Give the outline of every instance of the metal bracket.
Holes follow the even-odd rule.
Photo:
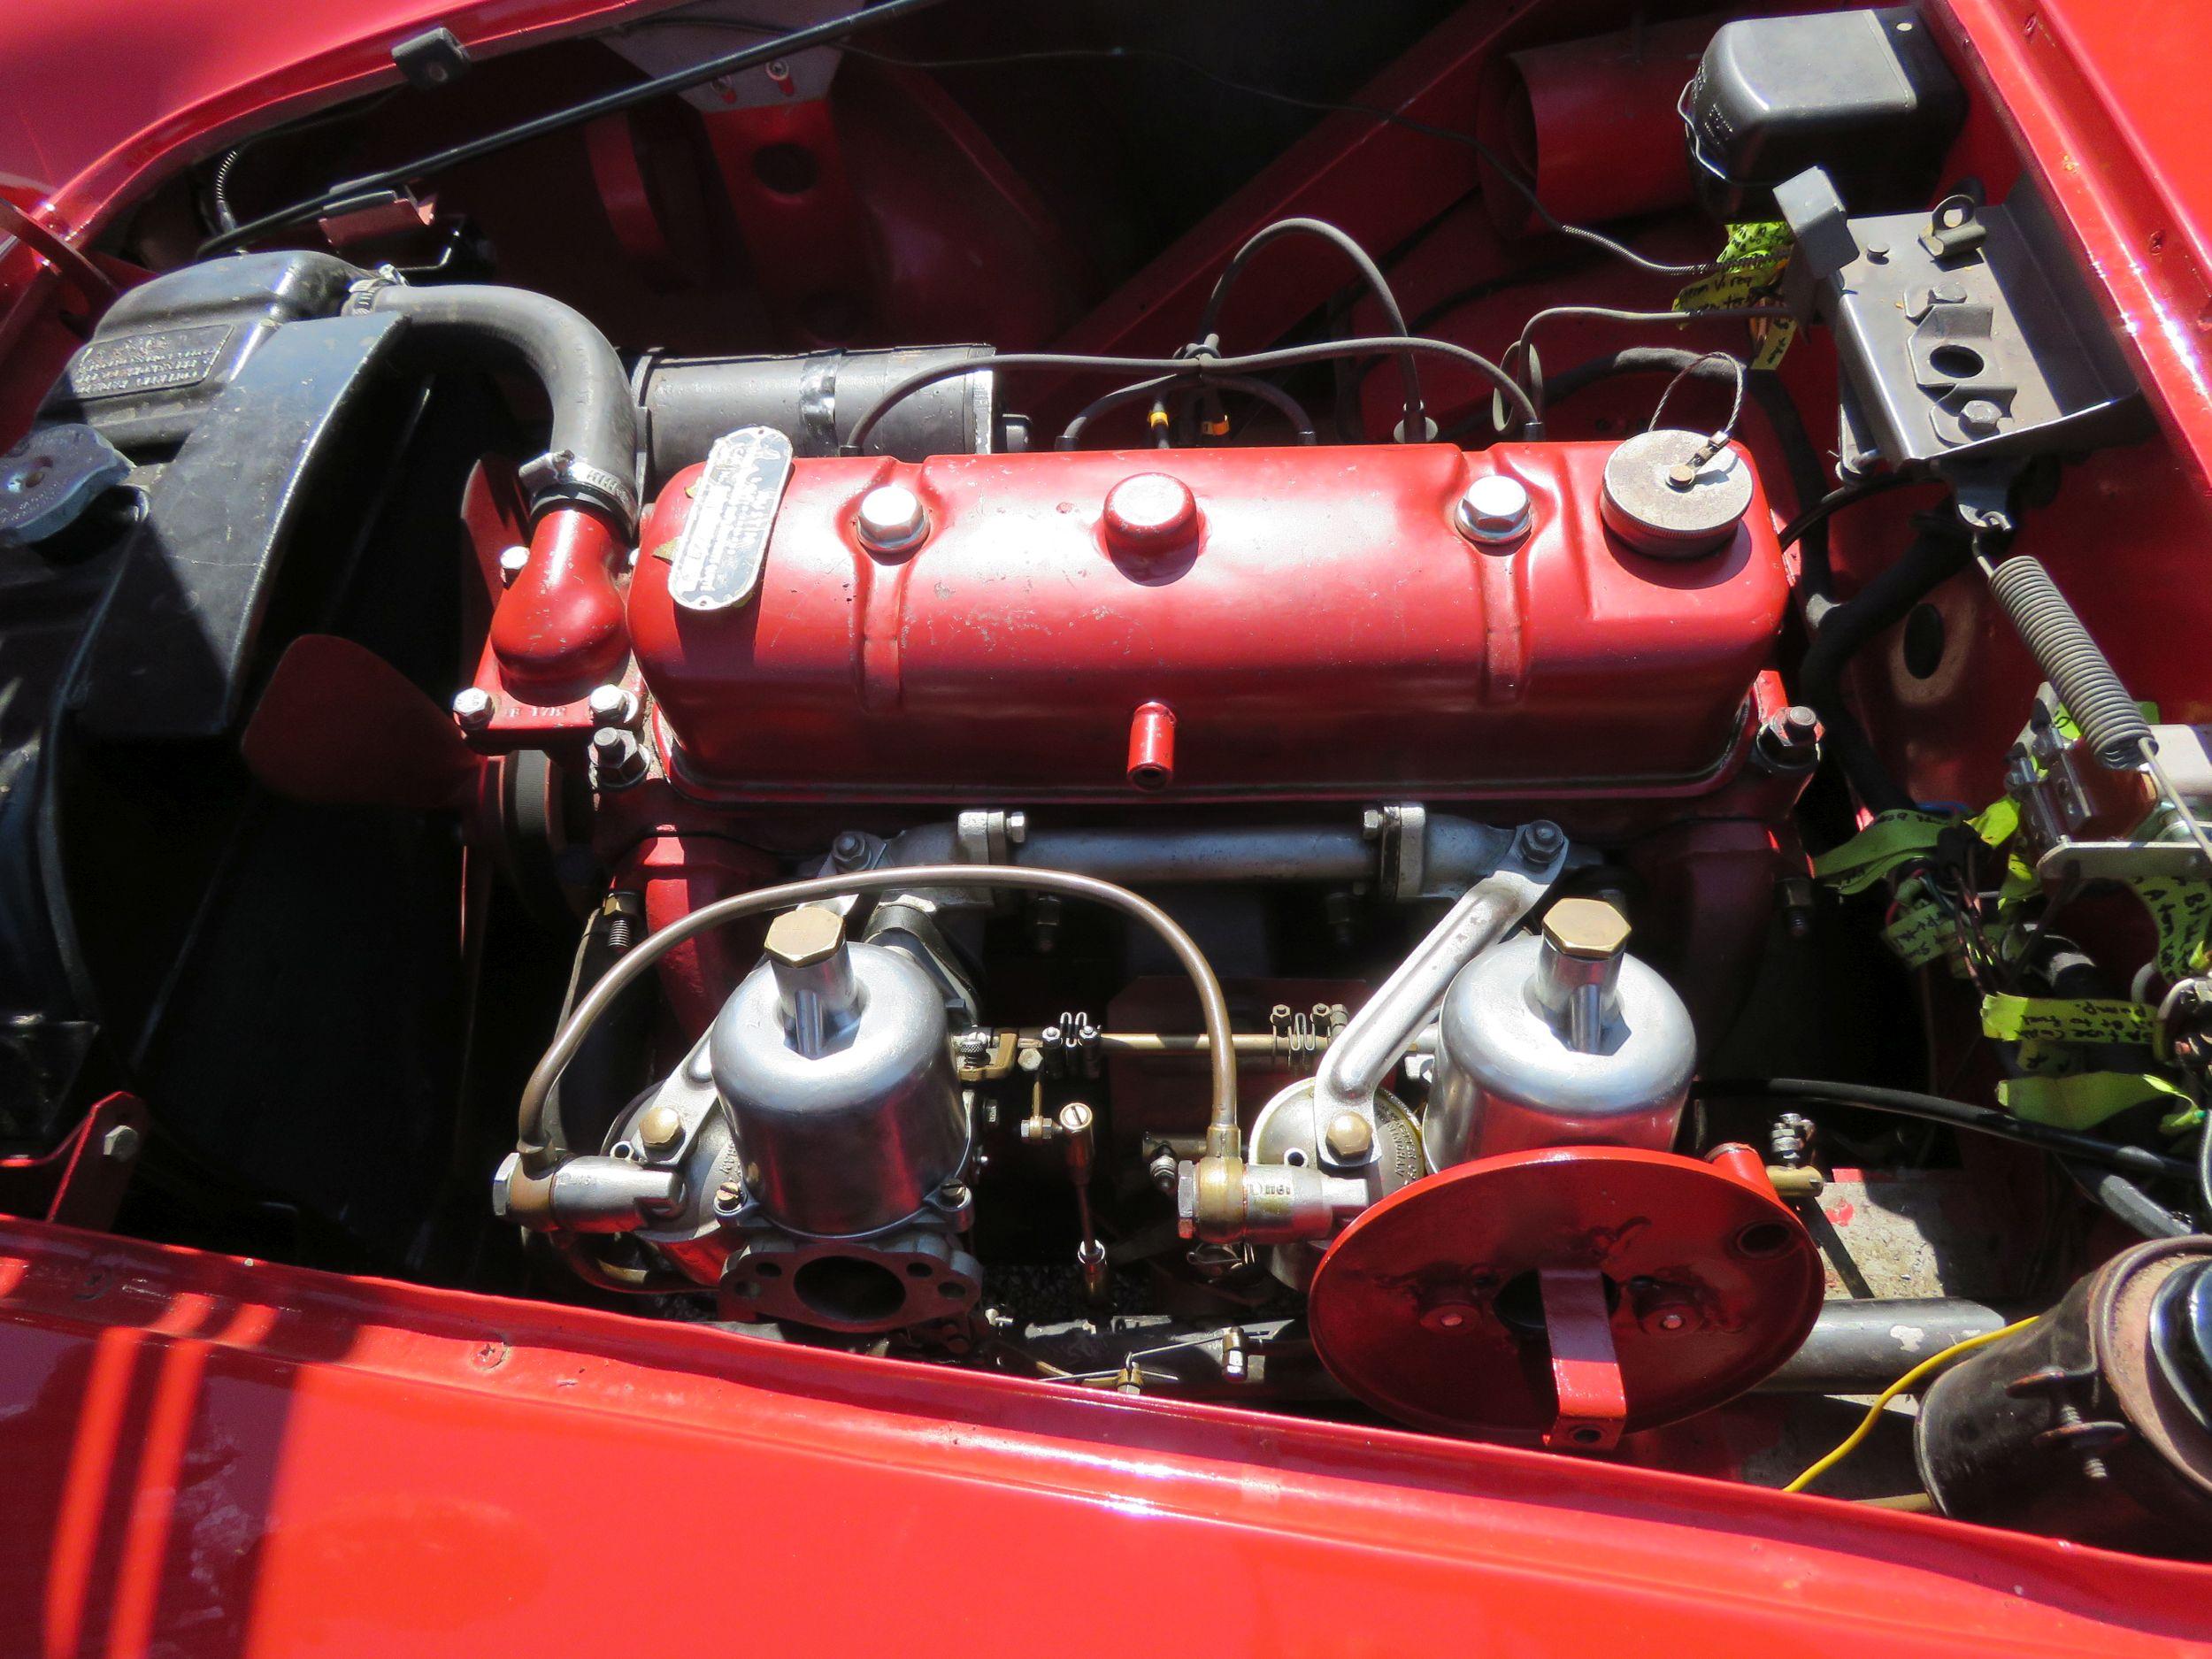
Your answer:
[[[982,864],[1002,864],[1010,862],[1010,849],[1026,840],[1026,819],[1025,812],[991,810],[967,810],[957,814],[955,829],[955,852],[958,862]]]
[[[118,1092],[95,1103],[75,1130],[52,1152],[38,1156],[0,1158],[0,1210],[83,1228],[104,1229],[112,1225],[150,1123],[146,1107],[133,1095]]]
[[[1927,230],[1917,238],[1920,245],[1932,257],[1941,260],[1962,256],[1980,248],[1988,233],[1977,216],[1980,204],[1969,196],[1959,194],[1944,198],[1932,211]]]
[[[2037,863],[2037,875],[2046,883],[2108,879],[2124,881],[2137,879],[2196,880],[2206,876],[2205,859],[2197,847],[2189,841],[2063,841],[2044,853]]]
[[[1624,1386],[1612,1335],[1605,1279],[1595,1269],[1544,1266],[1538,1271],[1556,1404],[1555,1419],[1542,1439],[1548,1449],[1601,1452],[1617,1446],[1628,1413]]]

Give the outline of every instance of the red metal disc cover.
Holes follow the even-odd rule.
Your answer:
[[[1317,1350],[1332,1374],[1356,1396],[1394,1419],[1431,1431],[1507,1439],[1539,1439],[1576,1415],[1567,1394],[1571,1343],[1586,1373],[1617,1359],[1620,1420],[1604,1436],[1578,1427],[1566,1443],[1598,1448],[1618,1432],[1662,1425],[1722,1403],[1764,1377],[1803,1342],[1822,1302],[1823,1279],[1816,1248],[1801,1221],[1766,1187],[1686,1156],[1628,1148],[1582,1148],[1510,1154],[1454,1167],[1408,1187],[1361,1214],[1327,1250],[1310,1288],[1310,1323]],[[1561,1286],[1601,1275],[1607,1317],[1599,1329],[1569,1333]]]

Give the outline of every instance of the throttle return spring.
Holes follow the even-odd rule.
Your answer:
[[[2150,726],[2110,664],[2040,562],[2032,557],[2013,556],[1986,567],[1989,583],[2031,653],[2104,768],[2124,771],[2139,764],[2154,743]]]

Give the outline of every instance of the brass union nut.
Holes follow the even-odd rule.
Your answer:
[[[1631,932],[1628,921],[1614,905],[1602,900],[1569,897],[1555,902],[1546,914],[1542,926],[1544,939],[1562,955],[1575,959],[1602,960],[1623,951]]]
[[[795,967],[822,962],[833,956],[844,941],[844,918],[836,911],[821,905],[805,905],[778,916],[766,933],[764,949],[770,959]]]

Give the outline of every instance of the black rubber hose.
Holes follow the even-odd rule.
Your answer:
[[[1310,415],[1291,393],[1256,377],[1219,375],[1208,378],[1206,384],[1215,389],[1239,391],[1270,403],[1291,423],[1302,445],[1316,443],[1317,434]],[[1089,403],[1072,418],[1055,442],[1055,449],[1064,451],[1079,449],[1082,434],[1090,423],[1118,406],[1183,383],[1175,376],[1163,376],[1111,390]]]
[[[407,318],[410,333],[432,354],[472,353],[530,372],[543,386],[551,409],[552,479],[533,499],[535,509],[563,502],[598,506],[617,514],[626,533],[634,526],[638,507],[636,411],[623,365],[609,342],[585,316],[558,301],[529,290],[488,284],[417,288],[390,282],[370,292],[364,309]]]
[[[2194,1166],[2188,1161],[2016,1118],[2000,1108],[1981,1106],[1931,1094],[1842,1082],[1793,1079],[1703,1080],[1695,1087],[1699,1096],[1810,1101],[1861,1107],[1933,1122],[2005,1139],[2127,1176],[2194,1180]]]
[[[1843,700],[1841,673],[1853,656],[1877,635],[1898,623],[1932,590],[1966,566],[1971,548],[1962,527],[1955,528],[1947,521],[1931,520],[1903,554],[1849,601],[1828,610],[1798,669],[1795,702],[1811,706],[1821,718],[1831,749],[1863,803],[1875,812],[1911,808],[1914,800],[1888,774],[1863,726]]]
[[[2138,764],[2152,735],[2148,723],[2074,610],[2037,558],[2016,555],[1991,566],[1989,583],[2039,666],[2102,765],[2112,770],[2127,770]]]
[[[1913,473],[1883,472],[1840,485],[1803,505],[1796,517],[1786,524],[1778,539],[1784,549],[1802,541],[1808,549],[1805,557],[1809,570],[1810,550],[1816,543],[1824,567],[1827,555],[1827,520],[1841,509],[1895,489],[1924,485],[1938,481],[1927,476]],[[1823,600],[1830,596],[1824,581],[1816,593]]]
[[[1197,333],[1200,342],[1217,340],[1220,317],[1232,288],[1252,258],[1269,245],[1294,235],[1308,235],[1328,242],[1345,255],[1377,302],[1391,336],[1410,335],[1403,311],[1384,273],[1359,242],[1338,227],[1318,219],[1295,217],[1273,222],[1253,234],[1226,264],[1204,304]],[[1397,440],[1402,442],[1424,442],[1431,436],[1420,386],[1417,357],[1410,351],[1397,354],[1405,405]]]

